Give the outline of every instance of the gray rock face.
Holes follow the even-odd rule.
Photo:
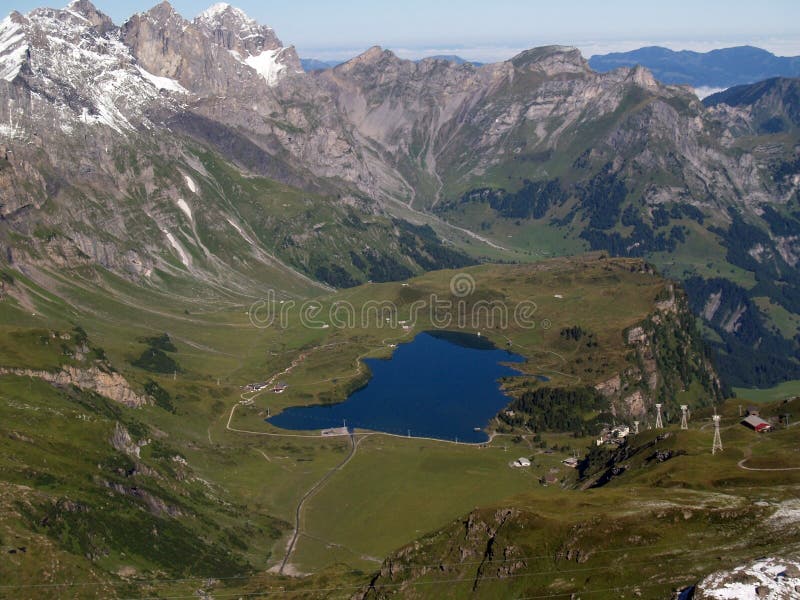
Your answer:
[[[302,73],[302,67],[294,47],[284,47],[272,28],[259,24],[240,10],[226,4],[219,4],[204,12],[194,20],[194,24],[203,31],[219,45],[242,58],[257,70],[266,62],[275,70],[274,76],[264,78],[273,83],[281,77],[291,74]]]
[[[629,148],[641,149],[622,167],[669,171],[683,180],[684,188],[649,189],[648,198],[714,187],[716,198],[740,197],[752,205],[765,199],[758,161],[733,157],[709,140],[709,116],[696,98],[685,89],[660,85],[641,67],[596,74],[575,48],[552,46],[525,51],[507,62],[479,67],[442,60],[404,61],[377,46],[343,65],[316,75],[304,75],[294,48],[284,47],[271,28],[259,24],[234,7],[217,4],[190,22],[179,15],[166,1],[116,27],[86,0],[80,0],[64,11],[36,11],[27,17],[14,14],[12,22],[24,30],[29,54],[20,68],[24,80],[84,119],[102,122],[121,132],[147,124],[148,117],[170,121],[197,138],[197,115],[213,122],[202,127],[238,130],[269,157],[296,165],[293,169],[262,167],[263,174],[312,187],[314,178],[338,179],[378,201],[401,200],[424,208],[433,206],[512,161],[544,156],[580,142],[598,121],[606,126],[590,151],[592,160],[615,160]],[[629,102],[633,93],[643,106],[609,127],[604,122]],[[20,94],[18,112],[27,116],[36,113],[24,91],[15,87],[8,95]],[[63,65],[55,59],[79,44],[92,50]],[[70,128],[69,119],[54,113],[52,127]],[[0,106],[0,119],[8,118],[8,108]],[[200,138],[206,144],[212,136],[207,130]]]
[[[150,399],[146,396],[137,394],[133,391],[124,377],[118,373],[104,371],[95,366],[82,369],[72,366],[65,366],[59,371],[49,371],[26,369],[0,368],[0,375],[10,374],[41,379],[59,387],[74,386],[96,392],[101,395],[132,408],[138,408],[149,403]]]
[[[146,12],[134,15],[121,28],[121,38],[141,64],[149,71],[157,75],[177,80],[185,87],[200,96],[233,94],[256,98],[265,91],[257,89],[265,84],[275,86],[282,78],[303,73],[295,48],[285,48],[270,27],[259,25],[239,10],[227,5],[216,5],[191,22],[184,19],[165,1]]]

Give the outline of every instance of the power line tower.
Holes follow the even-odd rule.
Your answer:
[[[655,427],[657,429],[663,429],[662,412],[662,404],[658,403],[659,404],[655,404],[656,410],[657,408],[657,413]]]
[[[681,424],[680,428],[683,430],[688,430],[688,405],[681,405],[682,416],[681,419]]]
[[[713,415],[714,427],[714,438],[712,448],[712,455],[716,454],[717,451],[723,451],[723,446],[721,441],[720,428],[720,415]]]
[[[639,434],[639,426],[640,422],[638,420],[633,422],[634,426],[634,434]]]

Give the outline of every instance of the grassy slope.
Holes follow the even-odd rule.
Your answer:
[[[766,389],[733,388],[737,395],[743,402],[751,401],[758,402],[773,402],[778,400],[782,400],[800,395],[800,381],[795,380],[782,383],[772,388]]]
[[[800,538],[795,527],[772,516],[779,509],[797,515],[800,470],[780,472],[747,471],[739,467],[740,460],[753,456],[743,464],[752,468],[798,468],[796,431],[780,429],[771,435],[759,435],[739,425],[734,401],[723,407],[723,440],[726,450],[713,457],[710,452],[712,430],[708,426],[708,415],[696,414],[689,431],[670,430],[670,437],[628,460],[626,473],[606,486],[588,491],[549,488],[532,491],[478,511],[440,531],[425,537],[410,552],[403,548],[385,564],[373,598],[396,591],[417,598],[458,598],[468,594],[480,598],[546,597],[553,594],[588,594],[600,598],[626,597],[630,594],[650,598],[668,597],[672,590],[694,584],[708,572],[731,567],[756,556],[793,554],[800,548]],[[486,532],[470,534],[467,522],[494,524],[498,531],[489,546]],[[655,450],[686,452],[661,464],[651,459]],[[656,432],[644,432],[631,443],[635,445],[655,440]],[[512,510],[508,523],[498,527],[496,519]],[[782,405],[766,409],[768,415],[784,410]],[[396,577],[386,577],[390,563]]]

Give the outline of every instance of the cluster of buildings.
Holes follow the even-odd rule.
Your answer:
[[[630,427],[623,425],[619,426],[616,426],[612,428],[604,428],[596,441],[596,446],[601,446],[605,444],[622,445],[630,433]]]
[[[245,385],[244,388],[246,391],[253,392],[257,392],[262,390],[266,388],[268,384],[265,382],[259,382],[257,383],[253,383]]]
[[[247,384],[244,388],[245,390],[251,392],[259,392],[269,387],[271,385],[267,382],[260,382],[256,383]],[[270,390],[274,393],[283,393],[289,386],[283,382],[279,382],[274,384]]]

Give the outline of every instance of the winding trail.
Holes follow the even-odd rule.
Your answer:
[[[336,473],[344,468],[352,459],[355,456],[358,445],[355,434],[351,433],[349,436],[351,447],[350,451],[344,460],[330,470],[305,493],[300,500],[296,508],[294,529],[292,537],[287,547],[286,553],[277,572],[283,575],[289,561],[296,545],[297,540],[300,534],[302,512],[304,505],[316,492],[320,490],[329,479]]]
[[[762,468],[748,467],[743,464],[752,458],[752,447],[745,448],[745,457],[737,463],[738,467],[744,470],[751,471],[780,472],[785,471],[793,471],[800,470],[800,467],[772,468]]]
[[[514,252],[514,250],[506,248],[485,237],[478,234],[470,230],[453,224],[431,214],[420,211],[412,207],[413,200],[408,204],[397,201],[393,201],[405,209],[422,218],[423,222],[433,221],[445,228],[450,228],[478,241],[492,248],[503,251],[510,252]]]
[[[766,471],[770,472],[785,471],[791,471],[800,470],[800,467],[776,468],[758,468],[748,467],[743,464],[750,459],[746,458],[738,462],[737,465],[739,468],[750,471]]]

